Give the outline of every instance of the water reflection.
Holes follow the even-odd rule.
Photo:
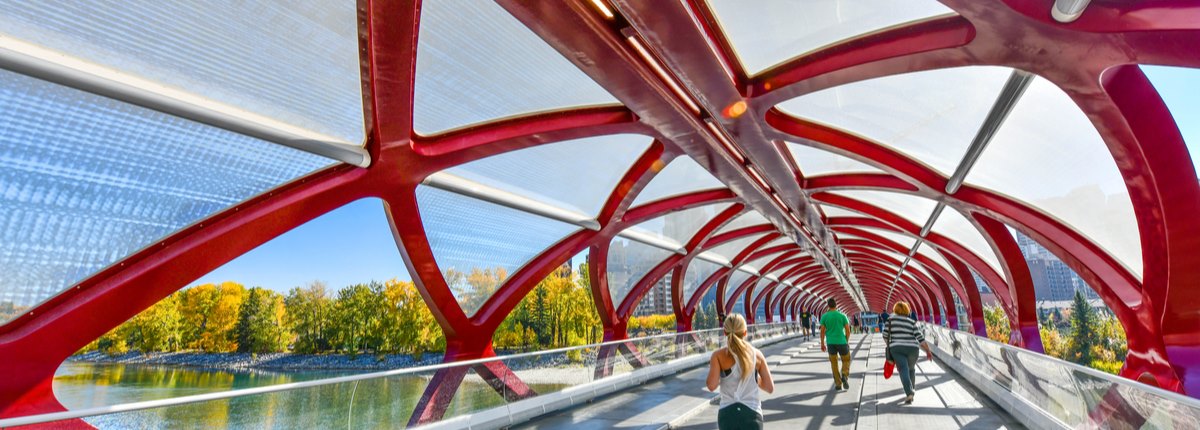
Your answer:
[[[259,428],[323,428],[352,426],[356,428],[396,428],[405,426],[432,374],[402,376],[330,385],[320,387],[89,418],[88,422],[100,428],[185,428],[190,427]],[[344,375],[352,372],[277,372],[212,370],[178,367],[80,363],[65,363],[57,372],[54,383],[55,394],[68,409],[76,409],[303,381]],[[502,405],[504,399],[473,372],[465,378],[445,417],[449,417]],[[560,390],[569,384],[530,383],[531,388],[540,393]]]

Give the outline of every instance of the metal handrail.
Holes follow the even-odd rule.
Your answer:
[[[461,361],[367,373],[306,381],[177,397],[173,398],[129,403],[50,413],[0,419],[0,428],[19,426],[150,409],[164,407],[185,405],[217,400],[288,391],[344,383],[421,373],[462,366],[471,366],[486,363],[561,353],[581,349],[595,348],[632,342],[677,337],[683,335],[708,334],[722,331],[722,328],[678,333],[672,333],[586,345]],[[759,329],[795,325],[791,322],[749,325],[749,328]]]
[[[1017,353],[1034,355],[1038,358],[1052,360],[1057,364],[1085,374],[1133,389],[1150,393],[1184,405],[1200,409],[1200,400],[1189,396],[1107,373],[1048,355],[1033,352],[1014,346],[998,342],[986,337],[977,336],[968,332],[962,331],[927,323],[920,323],[933,328],[953,332],[959,332],[976,340],[993,344],[1003,349],[1007,349]]]

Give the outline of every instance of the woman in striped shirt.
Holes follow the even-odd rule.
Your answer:
[[[916,365],[918,357],[918,348],[924,349],[929,360],[932,360],[932,353],[921,331],[917,329],[916,322],[911,316],[910,306],[905,302],[898,302],[894,305],[893,314],[888,320],[883,335],[888,347],[889,360],[894,362],[900,374],[900,378],[906,397],[903,403],[907,405],[912,403],[914,395]]]

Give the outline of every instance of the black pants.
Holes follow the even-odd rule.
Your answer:
[[[753,430],[763,430],[763,419],[762,415],[753,409],[740,403],[735,403],[718,410],[718,428],[722,430],[740,430],[744,429]]]

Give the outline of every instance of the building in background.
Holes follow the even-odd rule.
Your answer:
[[[1082,292],[1087,299],[1095,299],[1099,296],[1069,267],[1046,249],[1031,238],[1017,232],[1016,235],[1019,247],[1026,258],[1035,289],[1035,296],[1038,301],[1068,301],[1072,299],[1076,291]]]

